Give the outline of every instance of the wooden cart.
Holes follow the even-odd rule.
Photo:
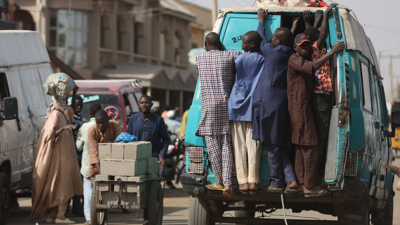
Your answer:
[[[107,215],[109,209],[119,209],[126,210],[131,209],[135,210],[144,209],[149,209],[149,221],[150,225],[161,225],[163,218],[163,208],[164,188],[161,184],[164,182],[159,178],[141,181],[137,181],[107,180],[96,181],[94,182],[91,200],[91,221],[92,225],[103,225],[107,224]]]

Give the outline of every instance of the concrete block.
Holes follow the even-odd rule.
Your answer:
[[[105,181],[114,180],[114,176],[105,175],[101,174],[97,175],[96,174],[95,180],[98,181]]]
[[[113,143],[112,146],[111,155],[111,159],[124,159],[124,151],[125,147],[124,149],[125,144],[123,143]]]
[[[110,159],[111,157],[111,143],[99,143],[98,146],[99,153],[99,157],[100,161],[102,159]]]
[[[102,192],[104,191],[105,192],[110,190],[110,184],[104,183],[100,183],[98,184],[99,186],[99,191]]]
[[[157,178],[158,176],[158,174],[156,173],[152,173],[150,174],[146,174],[146,178],[147,180]]]
[[[147,160],[130,160],[110,159],[104,159],[106,160],[101,160],[100,165],[102,174],[104,174],[116,176],[138,176],[143,175],[147,172],[146,171]]]
[[[146,173],[157,173],[158,167],[158,158],[153,157],[145,159],[147,160],[147,166]]]
[[[140,192],[140,184],[128,184],[126,185],[127,187],[126,192],[129,193],[135,193]]]
[[[125,144],[125,150],[124,159],[133,160],[138,160],[151,157],[152,156],[152,152],[151,143],[149,142],[144,142],[140,141],[142,142],[133,142]]]
[[[138,182],[145,181],[146,179],[146,175],[140,175],[142,176],[127,177],[127,181],[133,181]]]

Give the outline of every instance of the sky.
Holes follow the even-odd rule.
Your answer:
[[[334,1],[345,6],[348,8],[352,9],[362,25],[364,25],[364,29],[372,41],[376,51],[377,56],[379,51],[379,50],[398,45],[398,48],[382,53],[382,55],[400,55],[400,26],[395,26],[400,19],[395,15],[399,15],[400,4],[400,0],[389,0],[385,1],[373,0],[336,0]],[[255,0],[218,0],[218,9],[232,7],[251,7]],[[381,74],[384,78],[384,84],[387,100],[389,95],[389,60],[385,59],[382,59],[380,65]],[[396,98],[396,84],[398,79],[400,82],[400,58],[398,59],[393,59],[393,98]],[[211,0],[183,0],[185,1],[211,9]],[[328,0],[326,0],[327,3],[332,3]],[[397,75],[399,78],[395,79]]]

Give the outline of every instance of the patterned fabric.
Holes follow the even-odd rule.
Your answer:
[[[207,52],[198,54],[196,58],[196,63],[199,73],[200,78],[202,99],[201,100],[201,115],[202,117],[197,130],[196,135],[200,136],[213,135],[230,134],[230,129],[228,109],[228,102],[233,85],[234,73],[234,60],[243,52],[211,50]]]
[[[332,84],[330,72],[330,69],[329,60],[326,64],[321,67],[318,71],[318,78],[319,82],[316,85],[315,90],[314,88],[314,93],[322,94],[325,93],[332,92]],[[323,57],[323,56],[327,54],[327,51],[325,47],[321,50],[318,49],[317,42],[315,42],[313,46],[312,59],[314,61],[316,61]]]
[[[213,171],[215,176],[217,180],[225,186],[232,186],[231,176],[232,172],[232,163],[233,159],[231,149],[231,134],[224,134],[226,135],[205,136],[205,140],[208,152],[209,159],[210,159]]]

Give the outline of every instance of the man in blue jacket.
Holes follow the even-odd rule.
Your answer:
[[[293,36],[290,30],[286,28],[280,28],[276,29],[270,42],[265,35],[264,21],[268,12],[260,8],[258,12],[259,24],[257,31],[261,36],[263,40],[260,47],[262,53],[264,57],[264,67],[256,88],[254,93],[253,102],[254,111],[253,112],[253,140],[259,140],[265,144],[267,148],[270,167],[271,184],[267,190],[277,192],[284,191],[285,185],[284,176],[288,184],[288,189],[297,189],[298,185],[289,159],[290,141],[288,141],[288,110],[287,87],[287,73],[288,61],[290,57],[294,52],[292,48],[293,44]]]
[[[129,122],[127,133],[128,133],[137,137],[139,141],[148,141],[152,143],[152,157],[159,157],[159,163],[163,165],[166,155],[170,141],[166,126],[162,117],[151,112],[151,108],[153,104],[150,96],[144,95],[139,99],[139,108],[141,112],[134,114],[130,117]],[[148,224],[148,210],[144,210],[144,224]]]

